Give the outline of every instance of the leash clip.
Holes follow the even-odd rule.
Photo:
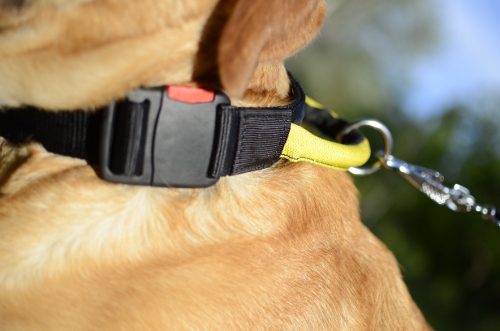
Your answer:
[[[377,156],[382,165],[387,169],[397,172],[428,197],[440,205],[445,205],[450,209],[456,212],[466,212],[475,211],[481,213],[484,219],[491,221],[500,226],[500,215],[494,206],[490,205],[483,206],[476,203],[475,199],[466,187],[456,184],[451,189],[443,184],[444,180],[444,176],[437,171],[411,164],[397,158],[389,154],[378,151]]]
[[[483,219],[491,221],[500,227],[500,210],[498,210],[492,205],[479,205],[466,187],[456,184],[451,189],[443,184],[444,180],[444,176],[437,171],[411,164],[397,158],[392,155],[393,139],[389,130],[385,125],[378,121],[371,119],[364,119],[352,123],[347,126],[339,134],[338,140],[341,141],[343,136],[355,129],[365,126],[378,131],[384,139],[385,144],[384,151],[378,151],[376,155],[379,161],[369,166],[359,167],[353,167],[349,168],[349,172],[355,175],[367,175],[375,172],[382,167],[398,173],[425,195],[440,205],[444,205],[456,212],[467,212],[474,211],[478,212],[482,215]]]

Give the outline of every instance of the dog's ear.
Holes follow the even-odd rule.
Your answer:
[[[320,28],[326,13],[326,6],[323,0],[237,0],[223,29],[218,48],[217,60],[220,81],[224,90],[230,95],[236,97],[242,97],[252,77],[258,63],[262,61],[283,58],[292,54],[309,42]]]

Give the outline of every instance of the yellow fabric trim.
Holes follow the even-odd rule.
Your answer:
[[[293,162],[298,162],[303,161],[324,166],[335,169],[346,171],[349,167],[356,166],[360,166],[366,163],[370,156],[370,147],[366,138],[358,145],[345,145],[320,138],[314,135],[297,125],[292,123],[290,132],[280,157],[287,159]]]
[[[326,109],[322,104],[307,96],[305,100],[306,104],[312,107],[320,109],[324,109],[328,111],[334,118],[338,118],[339,117],[338,114],[333,111],[329,109]]]

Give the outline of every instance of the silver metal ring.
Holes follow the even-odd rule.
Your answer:
[[[379,132],[382,136],[384,140],[384,155],[392,154],[393,143],[393,139],[391,134],[389,130],[385,125],[380,122],[376,120],[370,119],[362,119],[349,124],[337,135],[337,141],[342,142],[343,137],[348,134],[352,131],[365,126],[374,129]],[[347,170],[351,173],[357,175],[366,175],[371,174],[375,172],[381,168],[381,163],[378,161],[374,163],[375,164],[359,167],[351,167]]]

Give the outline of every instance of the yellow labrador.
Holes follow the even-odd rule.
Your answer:
[[[421,330],[429,328],[408,293],[393,255],[359,222],[357,192],[347,174],[309,164],[280,161],[270,168],[222,178],[215,185],[205,188],[165,188],[111,183],[103,180],[99,169],[83,160],[49,153],[39,143],[16,144],[0,138],[0,330]],[[130,90],[143,86],[178,85],[225,91],[233,105],[245,107],[285,106],[291,102],[290,81],[282,61],[308,43],[319,29],[326,11],[323,0],[0,0],[0,107],[7,111],[26,105],[54,112],[82,109],[95,113],[112,101],[125,97]]]

